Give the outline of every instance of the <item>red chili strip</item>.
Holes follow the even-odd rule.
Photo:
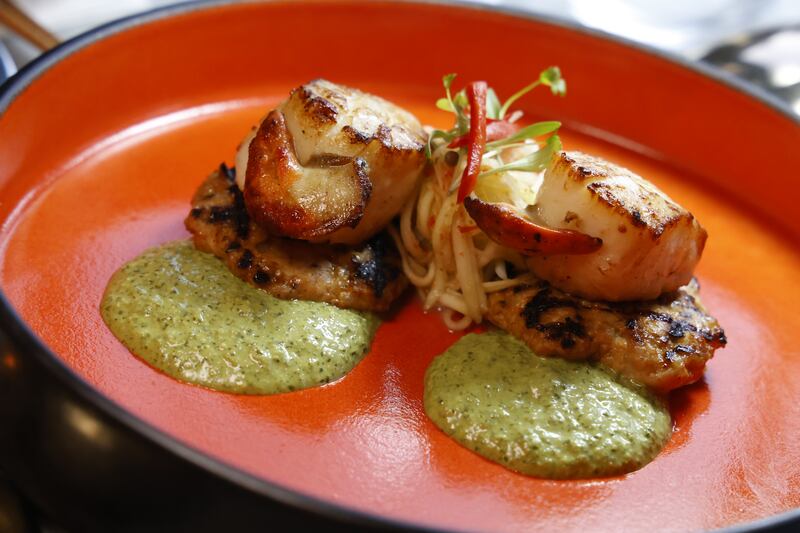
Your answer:
[[[487,124],[486,109],[486,100],[488,87],[486,81],[476,81],[467,85],[466,92],[470,108],[470,129],[468,134],[467,155],[467,163],[462,176],[457,198],[459,204],[472,192],[476,184],[486,143]]]
[[[486,143],[491,142],[509,137],[518,131],[518,126],[504,120],[487,119],[488,122],[486,128]],[[468,135],[462,135],[455,138],[448,144],[448,148],[458,148],[466,146],[468,143]]]

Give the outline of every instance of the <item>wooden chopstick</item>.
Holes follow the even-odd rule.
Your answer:
[[[43,51],[51,48],[57,45],[59,41],[55,36],[43,28],[14,5],[9,0],[0,0],[0,22],[11,30],[31,43]]]

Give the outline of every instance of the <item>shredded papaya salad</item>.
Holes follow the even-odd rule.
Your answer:
[[[591,249],[596,244],[581,233],[537,227],[535,244],[526,242],[525,225],[536,225],[525,213],[535,208],[536,196],[543,179],[543,172],[562,147],[557,132],[561,124],[555,120],[522,125],[523,112],[511,109],[518,100],[539,86],[548,87],[554,96],[566,95],[566,84],[558,67],[550,67],[541,72],[537,79],[502,102],[485,81],[472,81],[457,92],[453,92],[454,73],[443,77],[445,96],[436,102],[437,107],[454,115],[454,125],[450,130],[431,129],[426,151],[430,166],[415,195],[402,211],[398,227],[391,227],[390,232],[401,252],[404,272],[418,290],[426,310],[439,309],[446,324],[451,330],[462,330],[482,321],[487,308],[487,294],[534,281],[525,264],[524,255],[533,249],[553,254],[566,247]]]

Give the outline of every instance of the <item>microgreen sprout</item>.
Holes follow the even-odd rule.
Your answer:
[[[442,81],[446,96],[437,100],[436,105],[441,110],[454,113],[456,117],[456,126],[450,130],[434,130],[429,137],[426,147],[426,154],[429,160],[432,156],[434,140],[440,139],[448,143],[457,137],[466,134],[469,130],[468,103],[464,89],[453,94],[452,86],[457,74],[451,73],[443,76]],[[561,74],[560,69],[556,66],[551,66],[541,72],[537,80],[522,89],[513,95],[502,104],[494,90],[489,88],[487,93],[486,106],[486,115],[489,119],[513,121],[520,112],[516,111],[505,118],[511,106],[523,96],[540,85],[549,86],[553,94],[564,96],[566,92],[566,83]],[[530,125],[523,128],[513,135],[509,137],[488,142],[486,148],[492,150],[527,139],[557,131],[561,124],[554,121],[548,121]]]
[[[428,138],[426,145],[426,157],[431,160],[432,156],[432,144],[435,139],[442,139],[448,144],[456,135],[450,131],[435,129],[430,134]]]
[[[500,115],[501,105],[499,100],[495,92],[492,88],[489,88],[487,94],[487,100],[486,104],[487,108],[487,117],[491,119],[497,120],[501,118]]]
[[[549,137],[542,148],[533,153],[515,161],[488,170],[481,173],[478,177],[481,178],[502,172],[513,171],[539,172],[545,169],[554,154],[560,151],[562,146],[559,136],[554,134]]]
[[[503,105],[499,111],[498,118],[503,120],[511,105],[520,98],[540,85],[550,86],[552,94],[562,96],[566,96],[566,82],[561,76],[560,69],[556,66],[551,66],[540,73],[539,78],[510,97]]]
[[[453,100],[451,94],[451,88],[453,80],[456,78],[457,74],[453,73],[445,75],[442,79],[443,85],[445,89],[446,94],[446,98],[441,98],[436,102],[436,106],[440,109],[446,111],[455,112],[455,108],[453,104]]]
[[[462,169],[466,179],[460,172],[454,171],[451,191],[458,189],[459,201],[472,191],[478,178],[509,171],[541,172],[546,167],[554,154],[561,149],[561,142],[556,133],[562,123],[555,121],[539,122],[522,127],[517,126],[516,120],[523,114],[520,110],[511,111],[511,105],[540,85],[549,87],[553,95],[566,95],[566,84],[558,67],[552,66],[542,71],[536,80],[515,93],[502,104],[495,91],[486,87],[485,82],[471,82],[463,89],[453,93],[453,83],[457,74],[446,74],[442,79],[446,96],[436,101],[437,108],[455,114],[455,126],[449,130],[432,130],[426,146],[426,155],[431,160],[433,152],[446,146],[452,150],[458,150],[462,161],[475,159],[480,166],[481,155],[493,158],[495,167],[480,173],[478,167],[467,165],[471,170]],[[539,149],[514,161],[506,162],[504,154],[514,154],[506,149],[531,143],[531,139],[550,134]],[[479,117],[481,125],[480,130],[470,131],[470,119],[473,115]],[[476,86],[482,86],[481,99],[476,99]]]
[[[522,128],[514,134],[508,137],[487,143],[486,150],[493,150],[505,146],[517,143],[523,140],[540,136],[557,131],[562,123],[555,121],[547,121],[545,122],[538,122]]]

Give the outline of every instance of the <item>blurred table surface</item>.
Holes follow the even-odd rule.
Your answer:
[[[700,58],[717,43],[742,35],[781,25],[800,23],[800,1],[796,0],[461,0],[471,3],[509,7],[573,21],[693,58]],[[64,40],[95,26],[113,19],[170,4],[181,3],[181,0],[11,0],[44,27]],[[26,54],[13,44],[14,55],[24,62],[36,52]],[[7,34],[0,30],[0,38],[10,40]]]

